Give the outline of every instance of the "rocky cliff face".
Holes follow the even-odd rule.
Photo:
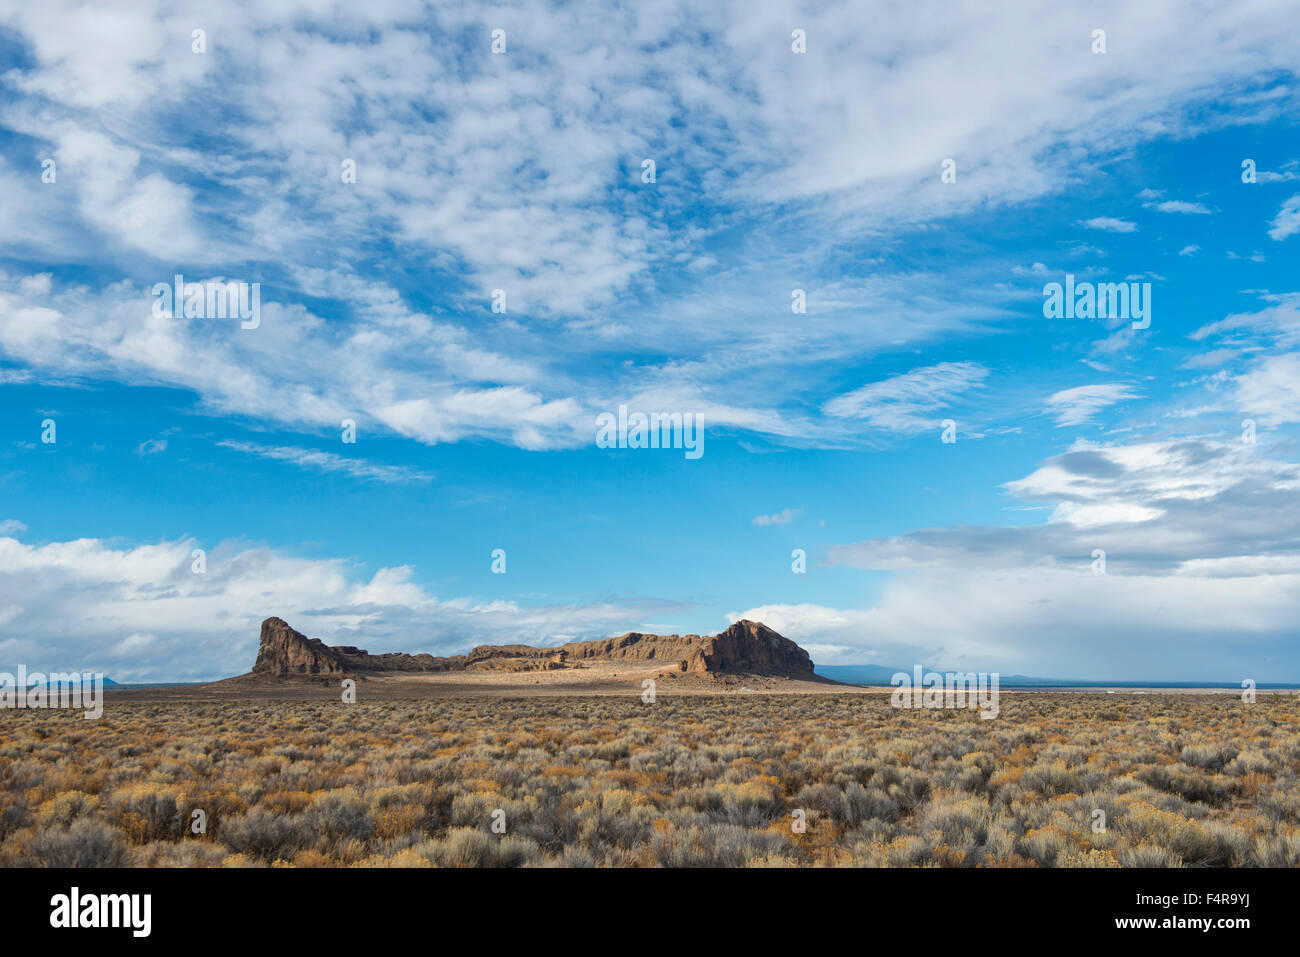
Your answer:
[[[479,670],[544,671],[583,666],[582,661],[617,660],[662,662],[665,669],[701,674],[751,674],[808,679],[815,678],[812,661],[806,650],[760,623],[741,620],[715,636],[663,636],[635,633],[598,641],[576,642],[553,648],[535,648],[527,645],[477,646],[468,655],[444,657],[398,653],[373,654],[354,646],[328,646],[318,639],[309,639],[275,616],[262,622],[261,643],[253,672],[277,675],[334,675],[355,672],[437,672]]]
[[[310,639],[298,632],[277,616],[263,620],[258,656],[253,668],[253,673],[294,674],[338,674],[345,670],[341,663],[319,639]]]
[[[429,672],[463,670],[466,660],[462,655],[451,658],[438,658],[427,654],[411,655],[400,653],[373,654],[354,646],[327,646],[319,639],[307,638],[276,616],[263,620],[258,656],[253,668],[253,673],[326,675],[362,671],[397,672]]]
[[[814,678],[813,663],[807,651],[761,623],[741,619],[717,635],[704,640],[704,645],[684,661],[683,671],[702,673],[738,673],[783,676],[808,679]]]
[[[591,659],[612,660],[662,660],[666,666],[685,660],[700,650],[707,639],[697,635],[679,636],[675,635],[663,636],[639,633],[629,633],[614,638],[585,642],[570,643],[559,648],[570,658],[577,660]]]
[[[695,673],[718,673],[780,675],[804,678],[813,678],[813,664],[806,650],[760,623],[742,620],[715,636],[677,635],[663,636],[633,633],[605,640],[569,644],[560,647],[570,659],[641,660],[659,660],[670,666],[678,662],[680,670]]]

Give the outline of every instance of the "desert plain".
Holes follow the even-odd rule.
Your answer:
[[[1002,692],[997,718],[986,720],[974,709],[893,708],[890,690],[841,685],[804,673],[801,657],[752,627],[746,640],[769,642],[763,653],[722,638],[627,636],[593,647],[477,651],[454,660],[383,655],[389,671],[353,669],[377,659],[358,649],[332,649],[274,624],[263,632],[261,670],[200,686],[111,690],[97,721],[70,711],[9,711],[0,716],[0,865],[23,867],[390,867],[573,866],[652,867],[1300,867],[1300,699],[1295,692],[1260,692],[1254,701],[1223,693]]]

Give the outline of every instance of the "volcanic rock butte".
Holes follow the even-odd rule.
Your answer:
[[[276,616],[262,622],[260,646],[253,673],[280,675],[340,675],[353,672],[418,673],[490,670],[513,671],[544,671],[581,667],[583,661],[662,661],[665,670],[701,674],[749,674],[816,680],[810,656],[803,648],[760,623],[742,619],[715,636],[632,634],[597,641],[577,642],[550,648],[537,648],[520,644],[475,647],[469,654],[446,657],[397,653],[373,654],[354,646],[326,646],[321,640],[308,638]]]

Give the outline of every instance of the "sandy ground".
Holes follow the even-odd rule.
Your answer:
[[[665,671],[661,662],[624,661],[610,662],[595,661],[578,668],[544,672],[476,671],[423,674],[357,674],[357,699],[434,698],[482,696],[514,697],[594,695],[613,696],[641,696],[645,678],[654,679],[656,696],[776,694],[888,694],[895,690],[890,686],[863,687],[826,680],[811,681],[761,676],[707,676]],[[341,693],[339,679],[302,676],[281,678],[258,675],[246,675],[207,684],[145,689],[105,689],[110,699],[144,701],[285,700],[336,700]],[[1071,689],[1071,693],[1131,695],[1136,694],[1241,694],[1237,689],[1119,689]],[[1029,689],[1002,689],[1001,695],[1064,693]],[[1297,691],[1257,691],[1260,696],[1275,694],[1295,696]]]
[[[684,695],[868,693],[871,689],[829,681],[809,681],[760,676],[704,676],[665,671],[662,662],[621,661],[617,662],[587,662],[580,668],[543,672],[475,671],[422,674],[357,674],[357,700],[372,698],[428,698],[474,696],[521,697],[591,695],[642,695],[645,679],[654,679],[656,696]],[[296,676],[281,678],[258,675],[246,675],[207,684],[145,689],[106,689],[106,694],[117,700],[167,700],[335,699],[341,694],[339,677]]]

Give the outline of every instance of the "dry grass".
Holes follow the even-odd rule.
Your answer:
[[[1294,696],[1263,697],[1253,706],[1227,695],[1004,694],[1000,718],[983,722],[971,711],[894,711],[884,695],[845,695],[664,698],[649,706],[634,698],[456,699],[375,703],[115,703],[98,722],[59,712],[0,713],[0,863],[9,866],[807,866],[1300,866],[1300,709]],[[206,835],[189,831],[194,809],[206,814]],[[1105,811],[1105,831],[1093,831],[1096,809]],[[807,830],[793,831],[794,811],[802,811]],[[504,834],[491,828],[497,811],[504,812]]]

